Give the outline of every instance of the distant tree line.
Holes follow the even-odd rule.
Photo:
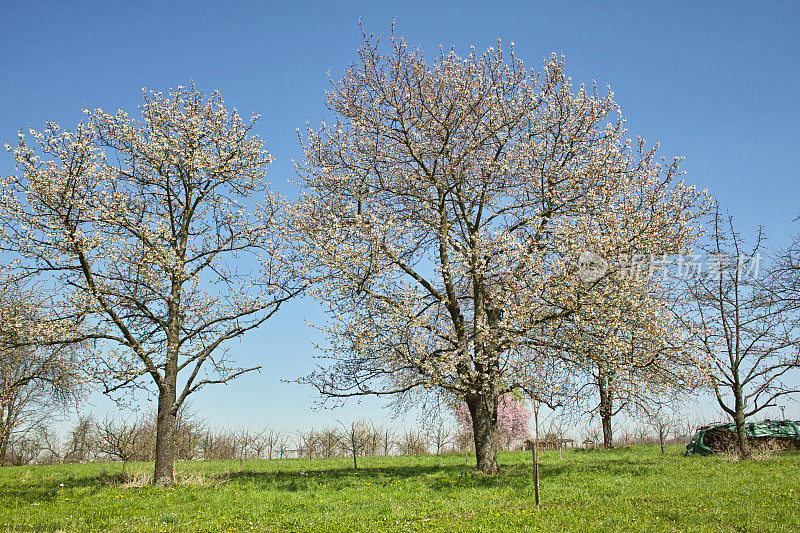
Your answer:
[[[228,461],[265,460],[294,458],[317,459],[340,457],[352,458],[355,469],[361,457],[391,456],[438,455],[457,453],[474,453],[474,441],[462,420],[452,424],[442,421],[401,428],[380,425],[364,419],[345,424],[339,423],[326,427],[314,427],[292,431],[283,431],[267,426],[255,427],[214,428],[194,414],[180,412],[178,418],[174,455],[177,461]],[[101,461],[122,462],[125,475],[128,462],[153,462],[156,431],[153,416],[146,413],[139,416],[96,419],[90,416],[81,416],[62,432],[41,423],[9,439],[3,466],[19,466],[29,464],[83,463]],[[614,444],[618,446],[687,444],[698,427],[707,423],[672,414],[668,416],[643,417],[619,428]],[[566,422],[564,418],[551,418],[541,430],[540,441],[547,442],[570,437],[575,426]],[[579,431],[575,446],[602,446],[602,430],[590,422]],[[523,448],[527,433],[519,433],[500,442],[500,450],[518,450]]]

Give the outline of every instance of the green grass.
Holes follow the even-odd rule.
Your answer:
[[[527,452],[501,453],[502,475],[491,478],[474,471],[474,456],[467,467],[464,455],[360,459],[359,471],[351,471],[349,459],[246,461],[241,472],[237,462],[189,462],[177,464],[178,479],[189,478],[193,483],[166,489],[148,486],[123,488],[120,463],[0,468],[0,526],[7,531],[355,531],[568,531],[800,531],[800,452],[783,452],[761,460],[737,462],[721,457],[682,457],[680,447],[671,447],[663,457],[655,446],[610,450],[568,451],[561,462],[557,452],[543,452],[541,475],[543,503],[538,510],[534,504],[530,456]],[[150,473],[151,464],[128,465],[131,472]]]

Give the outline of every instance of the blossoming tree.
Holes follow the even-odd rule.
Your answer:
[[[88,338],[107,343],[97,375],[109,393],[149,383],[156,386],[158,396],[154,483],[172,483],[177,411],[189,395],[208,384],[224,383],[254,368],[238,368],[226,357],[225,343],[264,323],[289,298],[298,293],[299,287],[283,267],[282,240],[275,223],[279,203],[265,183],[265,169],[271,158],[260,138],[252,132],[257,116],[248,121],[226,108],[218,91],[207,97],[191,86],[164,93],[145,93],[138,120],[123,112],[85,111],[87,120],[68,132],[51,122],[41,131],[31,130],[32,144],[21,134],[18,146],[11,148],[19,173],[3,179],[0,203],[6,249],[16,254],[16,270],[26,276],[45,276],[64,289],[63,296],[72,306],[72,316],[83,315],[86,333],[73,339]]]
[[[38,430],[44,422],[53,416],[58,409],[76,402],[86,394],[84,365],[88,352],[85,345],[73,344],[63,345],[53,341],[62,332],[50,320],[46,305],[47,295],[24,289],[14,279],[4,278],[0,280],[0,466],[5,466],[12,441],[21,439],[31,432]]]
[[[577,257],[586,249],[607,258],[626,254],[681,253],[693,239],[698,192],[678,180],[678,161],[659,161],[643,140],[626,141],[624,124],[612,95],[584,85],[575,90],[565,72],[563,59],[553,55],[539,72],[529,71],[513,53],[500,47],[462,57],[444,50],[429,64],[421,52],[393,34],[384,56],[380,39],[365,34],[358,61],[328,91],[327,106],[334,117],[301,137],[306,157],[298,164],[303,194],[290,211],[307,276],[317,281],[312,293],[329,308],[331,320],[322,327],[330,334],[329,362],[306,378],[325,398],[368,394],[410,394],[417,390],[443,389],[461,399],[470,410],[479,470],[496,474],[498,402],[502,394],[520,388],[536,349],[549,343],[549,330],[602,300],[603,284],[583,282],[577,274]]]
[[[623,410],[642,411],[670,396],[674,398],[697,392],[705,381],[707,367],[705,359],[691,342],[691,329],[676,318],[677,303],[687,296],[676,290],[677,281],[670,277],[622,268],[601,281],[609,292],[600,313],[583,313],[581,322],[568,324],[559,336],[559,354],[578,383],[567,403],[578,406],[598,415],[601,421],[604,447],[613,447],[612,418]]]

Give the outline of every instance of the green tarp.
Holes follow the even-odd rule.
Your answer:
[[[764,420],[764,421],[752,423],[746,423],[745,428],[750,438],[768,437],[791,438],[800,440],[800,421],[788,421]],[[705,455],[715,452],[704,443],[704,437],[710,431],[729,431],[735,435],[736,429],[734,422],[725,424],[719,424],[700,428],[687,446],[687,450],[686,455],[697,454]]]

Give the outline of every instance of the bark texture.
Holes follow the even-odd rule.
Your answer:
[[[481,472],[492,475],[499,473],[499,466],[497,460],[497,420],[499,396],[492,392],[479,393],[467,395],[467,404],[472,418],[477,467]]]

